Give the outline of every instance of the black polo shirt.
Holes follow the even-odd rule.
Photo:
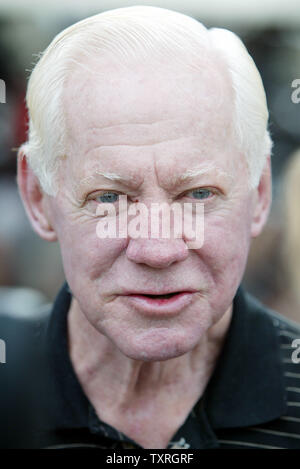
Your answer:
[[[300,338],[300,326],[265,308],[240,287],[234,299],[232,319],[218,363],[205,391],[186,419],[182,426],[171,439],[168,448],[300,448],[300,365],[292,356],[294,339]],[[74,372],[68,352],[67,316],[72,296],[66,283],[59,293],[53,306],[50,318],[41,336],[46,346],[48,377],[44,400],[45,410],[43,422],[40,426],[35,443],[37,447],[58,448],[141,448],[138,444],[122,433],[99,419],[84,393]]]

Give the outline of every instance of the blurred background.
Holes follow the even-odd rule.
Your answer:
[[[265,86],[270,113],[270,131],[274,141],[273,160],[273,205],[268,224],[263,233],[253,244],[244,281],[245,286],[263,302],[286,316],[300,322],[300,155],[300,104],[292,101],[292,82],[300,77],[300,10],[298,0],[271,0],[243,2],[236,0],[137,1],[62,0],[0,0],[0,78],[6,82],[5,104],[0,102],[0,310],[20,314],[30,314],[41,305],[53,301],[64,279],[58,244],[42,241],[32,230],[26,217],[16,188],[16,149],[26,138],[26,111],[24,99],[27,79],[39,53],[43,51],[56,34],[69,25],[88,16],[110,9],[138,4],[160,6],[189,14],[208,26],[226,27],[236,33],[243,39],[261,74]]]

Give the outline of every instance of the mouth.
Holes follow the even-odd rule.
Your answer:
[[[188,293],[189,292],[178,291],[177,292],[173,292],[164,294],[157,294],[139,293],[135,294],[135,293],[128,295],[131,296],[139,297],[144,298],[142,297],[147,298],[155,300],[167,300],[184,293]]]
[[[165,313],[168,315],[177,314],[190,304],[194,297],[194,291],[176,291],[172,292],[164,293],[157,294],[140,292],[127,294],[126,297],[134,306],[138,310],[143,313],[158,316]]]

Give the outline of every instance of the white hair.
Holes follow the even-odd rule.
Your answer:
[[[148,6],[135,6],[108,11],[85,19],[67,28],[56,36],[41,56],[31,74],[28,85],[26,99],[29,115],[28,141],[19,148],[27,155],[30,166],[38,178],[44,191],[50,195],[55,195],[57,191],[55,177],[62,157],[66,157],[67,135],[62,95],[66,81],[76,66],[83,64],[84,58],[94,58],[102,55],[125,65],[132,59],[137,60],[172,57],[192,66],[205,56],[210,57],[215,53],[222,57],[228,70],[235,98],[233,126],[239,148],[246,157],[249,169],[251,187],[257,187],[265,162],[266,156],[270,154],[272,145],[268,130],[268,112],[265,93],[260,74],[242,42],[235,34],[227,30],[216,28],[208,29],[195,19],[174,11]]]

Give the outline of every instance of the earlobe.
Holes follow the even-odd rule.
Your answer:
[[[251,236],[254,237],[258,236],[261,232],[267,220],[269,213],[271,204],[272,196],[272,189],[271,166],[271,161],[270,156],[268,156],[257,188],[255,190],[255,198],[254,202],[252,222],[251,229]]]
[[[35,232],[44,239],[48,241],[57,241],[57,236],[50,222],[47,209],[46,196],[41,187],[37,177],[33,172],[28,163],[26,156],[21,146],[18,153],[17,176],[17,180],[20,193],[27,215]]]

